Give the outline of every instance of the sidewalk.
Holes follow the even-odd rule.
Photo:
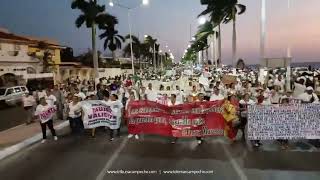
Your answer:
[[[3,131],[0,132],[0,160],[19,151],[24,148],[33,144],[41,140],[42,138],[41,128],[38,122],[27,125],[23,124],[7,130]],[[54,123],[55,130],[59,130],[69,126],[69,122],[67,121],[56,120]],[[49,133],[48,129],[46,133]]]

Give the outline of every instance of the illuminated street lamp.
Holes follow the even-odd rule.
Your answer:
[[[201,16],[200,18],[199,16],[198,23],[201,25],[205,24],[207,20],[206,19],[204,16]]]
[[[150,5],[149,4],[149,0],[143,0],[142,3],[144,6]]]
[[[113,7],[114,5],[113,1],[110,1],[109,4],[110,7]]]
[[[140,7],[141,7],[141,4],[138,6],[132,8],[118,3],[115,3],[111,0],[110,0],[109,5],[110,7],[114,7],[114,5],[115,5],[121,8],[128,10],[128,22],[129,28],[130,44],[131,57],[132,67],[132,72],[134,76],[135,73],[134,62],[133,47],[132,32],[131,15],[131,11]],[[142,5],[145,6],[149,4],[149,0],[142,0]]]

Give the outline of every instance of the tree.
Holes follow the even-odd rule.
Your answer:
[[[236,68],[239,69],[243,70],[245,68],[245,64],[243,59],[239,59],[236,65]]]
[[[123,36],[119,35],[117,30],[115,30],[114,26],[106,26],[102,29],[104,29],[104,31],[100,36],[99,35],[100,39],[105,39],[104,42],[104,49],[106,50],[108,47],[110,51],[112,51],[113,60],[114,59],[116,58],[115,51],[122,48],[122,44],[125,40],[125,38]]]
[[[93,51],[90,49],[86,50],[88,51],[82,53],[76,57],[76,62],[80,62],[82,65],[86,66],[93,67],[93,63],[92,59],[93,55],[92,57]],[[106,64],[111,62],[108,62],[105,60],[99,58],[99,59],[98,60],[99,67],[106,67]],[[100,57],[101,52],[99,51],[97,52],[98,56],[99,57]]]
[[[196,35],[196,39],[203,41],[205,43],[207,43],[207,41],[210,35],[211,36],[217,36],[217,35],[216,31],[213,30],[214,28],[213,24],[211,22],[207,21],[202,25],[200,26],[199,27],[198,31]],[[203,49],[207,50],[206,51],[207,60],[209,60],[208,55],[208,47],[207,47]]]
[[[154,37],[148,36],[145,38],[145,43],[148,50],[149,51],[147,57],[148,55],[150,59],[149,60],[153,59],[151,60],[153,60],[152,63],[155,68],[156,66],[156,62],[157,50],[156,50],[158,46],[158,52],[159,50],[159,46],[161,46],[156,43],[157,41],[157,39],[152,38]],[[151,57],[153,58],[150,58]]]
[[[50,47],[49,47],[48,43],[44,42],[45,41],[40,41],[37,46],[40,50],[43,50],[43,54],[39,57],[38,58],[42,59],[43,67],[43,71],[44,73],[48,73],[56,70],[55,66],[54,66],[55,64],[52,58],[53,55],[52,54],[50,51]]]
[[[138,60],[140,69],[141,69],[141,58],[143,54],[144,50],[143,51],[144,46],[143,43],[141,43],[138,37],[132,35],[132,44],[133,56]],[[131,55],[130,39],[130,35],[126,35],[128,36],[125,36],[125,40],[130,42],[124,47],[123,51],[123,55],[126,57],[130,57]]]
[[[115,17],[108,14],[104,12],[105,10],[105,6],[103,5],[99,5],[96,0],[74,0],[71,5],[72,10],[73,9],[77,9],[81,11],[81,13],[78,17],[75,22],[76,27],[79,28],[84,24],[85,24],[87,28],[91,28],[92,41],[93,57],[93,62],[95,71],[95,75],[97,79],[98,77],[98,56],[96,46],[96,24],[100,27],[107,24],[109,25],[116,24],[117,21]]]
[[[243,14],[246,10],[246,6],[238,3],[238,0],[202,0],[200,1],[202,5],[207,5],[207,7],[203,12],[199,14],[199,16],[206,15],[210,14],[210,20],[215,26],[219,25],[219,34],[221,34],[220,25],[222,23],[226,24],[230,22],[231,20],[233,23],[233,31],[232,56],[233,66],[236,59],[236,15],[239,14],[237,15]],[[219,59],[221,59],[221,36],[219,36]]]

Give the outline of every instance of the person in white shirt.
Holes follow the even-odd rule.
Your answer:
[[[135,101],[135,98],[134,93],[131,93],[128,100],[127,101],[125,107],[126,112],[128,110],[128,106],[131,101]],[[129,139],[133,137],[134,135],[135,137],[135,139],[139,139],[139,135],[137,134],[133,135],[135,134],[129,134],[128,137]]]
[[[181,104],[182,103],[177,101],[177,96],[175,94],[171,94],[171,97],[169,101],[168,102],[168,106],[173,106]]]
[[[306,92],[298,96],[298,100],[299,99],[304,103],[319,103],[319,99],[317,95],[313,92],[313,88],[309,86],[309,87],[306,88]]]
[[[285,81],[286,80],[282,79],[282,75],[278,75],[278,78],[275,80],[274,85],[275,86],[279,86],[280,88],[280,90],[284,90],[285,82]]]
[[[272,88],[274,85],[274,81],[272,77],[271,78],[271,73],[268,81],[267,84],[267,85],[269,89],[273,89]]]
[[[281,96],[279,92],[278,91],[278,87],[277,89],[278,85],[277,87],[276,85],[274,90],[271,90],[271,93],[270,100],[272,104],[279,104],[280,102],[280,98]]]
[[[46,141],[46,126],[47,128],[47,125],[50,130],[55,141],[58,140],[55,130],[53,126],[53,120],[52,120],[55,110],[56,112],[56,107],[47,103],[45,98],[43,96],[40,100],[40,104],[37,107],[35,112],[35,116],[40,120],[41,130],[42,128],[43,139],[41,142],[41,143],[45,143]]]
[[[71,130],[73,134],[78,133],[82,130],[82,124],[81,113],[82,109],[81,104],[79,101],[80,97],[79,97],[76,95],[75,94],[72,98],[72,102],[68,103],[68,118],[67,118],[69,121]]]
[[[81,100],[85,100],[86,99],[86,95],[77,88],[75,89],[76,93],[74,94],[81,98]]]
[[[298,79],[297,78],[298,82],[295,82],[294,85],[293,97],[297,98],[299,96],[305,92],[306,88],[306,86],[304,84],[304,80],[302,79]]]
[[[147,100],[146,88],[142,86],[141,88],[140,95],[140,100]]]
[[[30,93],[24,96],[22,100],[23,101],[23,105],[24,109],[25,110],[27,114],[26,121],[26,125],[28,125],[33,122],[32,117],[35,104],[36,106],[36,101],[33,95],[32,96],[32,92],[30,92]]]
[[[281,103],[283,99],[285,99],[289,101],[290,103],[290,100],[294,99],[292,95],[292,91],[288,90],[287,90],[285,94],[282,96],[281,95],[280,101]]]
[[[57,99],[56,98],[53,94],[51,90],[48,90],[46,94],[47,94],[46,100],[48,104],[52,106],[56,104]]]
[[[177,102],[181,103],[185,102],[184,101],[185,94],[183,90],[182,89],[181,91],[179,86],[176,86],[176,90]]]
[[[44,88],[43,90],[39,90],[37,95],[39,102],[41,98],[45,97],[46,99],[47,95],[46,91]]]
[[[147,98],[149,101],[153,101],[156,102],[157,100],[157,95],[158,97],[157,92],[158,91],[156,91],[152,88],[152,84],[150,83],[149,82],[148,87],[146,91]],[[137,97],[136,94],[135,97]]]
[[[241,81],[238,81],[236,85],[235,84],[235,89],[237,93],[239,93],[243,92],[243,88],[244,89],[241,83]]]
[[[93,86],[90,86],[88,92],[86,94],[87,98],[88,97],[92,95],[96,95],[96,91],[95,91]]]
[[[218,87],[214,87],[214,93],[211,95],[210,100],[211,101],[217,101],[225,99],[224,98],[224,96],[220,94],[220,89],[219,91]]]
[[[240,122],[241,122],[239,126],[239,130],[240,128],[242,132],[242,137],[244,141],[245,139],[245,128],[247,123],[248,113],[248,106],[250,105],[254,105],[255,103],[251,98],[250,100],[250,96],[249,94],[245,94],[243,98],[239,101],[240,109]]]
[[[118,100],[118,96],[116,94],[112,94],[111,97],[111,101],[110,106],[113,112],[115,112],[116,118],[116,124],[112,125],[110,128],[110,141],[113,141],[114,139],[114,130],[117,130],[117,136],[120,137],[120,129],[121,121],[123,113],[123,103]]]

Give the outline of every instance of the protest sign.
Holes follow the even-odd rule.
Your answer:
[[[36,115],[40,118],[38,119],[42,122],[40,123],[44,123],[52,119],[54,116],[57,110],[55,106],[50,106],[50,107],[40,112],[36,112]]]
[[[117,119],[115,114],[107,102],[103,101],[95,100],[91,100],[93,101],[83,101],[82,103],[83,117],[84,128],[89,129],[94,128],[102,126],[110,127],[112,130],[116,125],[117,127]]]
[[[209,86],[209,82],[208,78],[202,75],[203,76],[200,76],[199,80],[199,84],[202,84],[204,86]]]
[[[237,77],[232,75],[223,75],[222,78],[222,83],[225,84],[230,84],[238,82],[237,81]]]
[[[289,105],[284,105],[262,106],[249,106],[248,111],[248,139],[253,140],[264,140],[287,139],[320,139],[320,104],[291,104]]]
[[[169,107],[154,102],[146,101],[134,101],[129,103],[127,116],[128,120],[128,130],[130,134],[153,134],[165,136],[182,137],[211,136],[223,136],[224,130],[224,119],[220,112],[223,101],[209,102],[202,102],[185,104]]]

